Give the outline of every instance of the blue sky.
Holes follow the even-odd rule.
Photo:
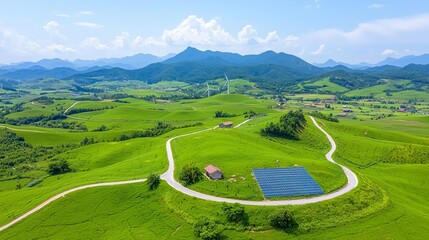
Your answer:
[[[429,1],[336,1],[332,0],[286,1],[213,0],[209,1],[198,0],[176,1],[169,0],[151,1],[87,1],[75,0],[71,1],[21,0],[8,1],[2,0],[0,12],[0,63],[6,63],[37,60],[42,58],[91,59],[110,57],[120,57],[140,53],[149,53],[161,56],[170,53],[177,53],[190,46],[202,49],[237,52],[243,54],[258,53],[269,50],[294,54],[310,62],[323,62],[330,58],[351,63],[368,62],[376,62],[389,57],[400,57],[405,55],[429,53]]]

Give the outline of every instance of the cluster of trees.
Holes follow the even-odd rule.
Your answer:
[[[95,132],[99,132],[108,130],[107,129],[107,128],[103,123],[101,126],[93,130]]]
[[[129,135],[123,134],[119,136],[120,137],[114,140],[121,141],[122,141],[135,138],[146,137],[153,137],[161,135],[172,130],[176,129],[176,127],[175,127],[169,123],[161,121],[159,121],[155,127],[147,129],[143,131],[135,131],[133,132]]]
[[[73,114],[86,112],[97,111],[108,109],[112,109],[115,107],[111,106],[104,106],[106,107],[98,108],[75,108],[71,109],[66,113],[69,114]]]
[[[266,127],[261,130],[262,135],[267,135],[287,138],[290,139],[299,139],[299,135],[305,128],[307,123],[304,115],[301,109],[296,111],[290,111],[281,117],[279,122],[277,123],[270,122]]]
[[[258,115],[255,111],[251,110],[247,111],[243,113],[245,118],[253,118],[251,117],[256,116]]]
[[[329,73],[330,77],[329,78],[330,82],[334,83],[352,90],[353,89],[357,89],[370,87],[378,84],[379,80],[380,80],[380,76],[378,76],[366,73],[360,72],[348,72],[341,70],[336,70],[338,71],[331,72]]]
[[[45,127],[52,128],[60,128],[76,130],[83,131],[87,131],[88,129],[84,123],[73,122],[67,121],[61,121],[67,117],[60,113],[48,115],[48,116],[44,115],[34,116],[29,116],[17,118],[8,118],[3,116],[12,113],[11,109],[14,108],[13,112],[19,111],[21,107],[19,103],[13,107],[4,111],[0,115],[0,123],[14,125],[32,125]]]
[[[224,226],[218,222],[212,220],[206,217],[202,217],[198,219],[194,225],[194,232],[196,236],[204,240],[218,240],[222,239],[222,234],[224,230]]]
[[[238,116],[235,114],[229,114],[225,112],[221,111],[216,111],[214,115],[214,118],[223,118],[234,117]]]
[[[67,173],[72,171],[72,170],[69,166],[68,162],[64,160],[60,160],[60,161],[49,164],[47,172],[51,175],[55,175]]]
[[[16,133],[6,129],[0,129],[0,179],[12,179],[17,177],[24,172],[36,170],[46,170],[44,169],[39,169],[40,165],[33,164],[37,162],[46,161],[59,154],[78,147],[78,144],[73,144],[53,146],[33,146],[25,141],[25,139],[16,135]]]
[[[223,233],[224,229],[232,227],[237,226],[236,224],[241,224],[241,226],[245,226],[249,224],[248,216],[243,205],[237,203],[231,204],[223,203],[221,207],[226,218],[226,222],[216,221],[212,220],[207,217],[200,217],[194,224],[194,231],[196,236],[202,239],[207,240],[216,240],[223,239]],[[292,213],[284,209],[280,209],[269,216],[269,223],[273,228],[287,232],[292,232],[296,230],[299,225],[295,220]],[[228,224],[233,224],[232,226]]]
[[[248,215],[245,211],[245,207],[238,203],[232,204],[223,203],[221,207],[225,215],[228,222],[239,224],[240,223],[244,225],[248,225],[249,221],[249,219]]]
[[[310,114],[310,115],[318,118],[327,120],[328,121],[335,122],[339,122],[338,118],[334,117],[332,113],[331,113],[328,115],[326,115],[318,111],[312,111]]]
[[[96,141],[92,138],[88,138],[86,137],[81,141],[80,146],[84,146],[96,143]]]
[[[197,167],[193,165],[185,165],[182,169],[181,173],[179,178],[185,186],[188,186],[196,183],[203,179],[204,176],[201,170]]]
[[[135,138],[146,137],[154,137],[159,136],[165,133],[176,129],[198,126],[203,125],[201,124],[203,123],[199,122],[193,124],[189,124],[177,127],[165,122],[157,122],[157,124],[155,127],[147,129],[143,131],[135,131],[128,135],[124,134],[120,135],[119,137],[114,139],[116,141],[123,141]]]
[[[19,103],[10,107],[6,106],[3,109],[0,113],[0,119],[4,118],[4,116],[5,116],[12,113],[24,111],[24,106],[23,108],[24,103]]]
[[[32,100],[35,102],[37,102],[44,105],[49,105],[54,103],[54,99],[46,96],[41,96],[43,97],[39,97]]]

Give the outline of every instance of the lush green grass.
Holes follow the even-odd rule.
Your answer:
[[[304,84],[304,87],[310,87],[312,88],[317,87],[318,92],[319,91],[335,93],[340,93],[348,91],[348,89],[344,87],[334,83],[330,82],[329,78],[323,78],[323,79],[310,83]]]
[[[192,198],[175,191],[164,182],[156,192],[149,192],[146,185],[139,184],[89,189],[74,193],[56,202],[0,234],[1,239],[49,238],[54,239],[108,238],[117,239],[194,239],[191,225],[200,216],[207,216],[228,225],[225,235],[231,239],[404,239],[411,237],[417,239],[428,239],[429,205],[427,177],[429,170],[426,155],[429,151],[429,120],[428,116],[400,114],[396,116],[379,120],[360,120],[342,119],[339,124],[320,120],[322,126],[332,135],[338,146],[334,159],[352,168],[358,175],[360,182],[358,188],[339,198],[316,204],[281,207],[294,212],[299,228],[293,234],[274,230],[269,226],[268,218],[278,207],[246,207],[250,225],[246,228],[227,224],[221,209],[221,204]],[[154,138],[142,138],[119,142],[103,142],[78,148],[56,156],[51,160],[66,159],[76,172],[46,178],[36,187],[14,190],[19,180],[24,185],[33,179],[25,179],[0,182],[0,223],[5,223],[27,211],[55,194],[74,187],[90,183],[145,178],[151,173],[162,173],[168,168],[165,152],[165,141],[170,137],[214,126],[220,122],[228,120],[238,123],[244,120],[242,112],[252,110],[261,113],[268,113],[267,117],[255,119],[237,129],[219,129],[178,139],[172,142],[178,168],[191,161],[201,168],[212,162],[226,173],[226,181],[204,181],[193,186],[197,190],[217,195],[249,199],[261,199],[262,195],[250,173],[253,167],[278,166],[275,161],[280,160],[279,166],[292,166],[297,164],[305,167],[325,191],[331,191],[343,184],[345,180],[344,174],[335,166],[326,161],[324,155],[329,148],[326,138],[310,122],[300,141],[283,140],[259,136],[259,130],[269,121],[274,121],[281,115],[277,111],[266,107],[276,105],[274,101],[258,100],[235,94],[228,95],[220,94],[210,98],[186,100],[161,104],[134,99],[123,99],[130,103],[97,102],[83,101],[75,107],[98,107],[114,105],[114,109],[76,114],[72,116],[90,118],[82,121],[90,128],[89,132],[71,132],[67,130],[25,126],[10,126],[25,130],[35,130],[40,132],[16,132],[32,144],[53,145],[64,143],[78,143],[85,137],[93,137],[97,140],[112,139],[120,134],[153,126],[159,120],[165,120],[177,126],[189,123],[202,122],[201,126],[179,129]],[[214,119],[213,114],[217,110],[240,115],[232,118]],[[109,130],[102,132],[90,132],[102,124],[106,125]],[[300,95],[310,98],[331,98],[326,95]],[[35,163],[41,168],[46,167],[49,162]],[[64,107],[69,106],[73,101],[65,100]],[[226,182],[231,178],[235,178],[237,182]]]
[[[384,94],[377,94],[376,97],[382,97],[386,99],[390,99],[409,100],[413,100],[429,102],[429,92],[418,91],[412,90],[405,90],[407,91],[392,92],[391,95],[393,96],[388,96]]]
[[[308,120],[308,126],[300,141],[286,140],[275,138],[261,137],[259,130],[266,125],[268,120],[274,121],[281,116],[278,114],[271,117],[259,118],[254,124],[242,129],[219,129],[185,137],[175,140],[172,145],[176,163],[176,179],[183,167],[188,164],[194,164],[201,169],[210,164],[217,166],[224,172],[224,179],[216,181],[205,180],[192,186],[192,189],[216,195],[244,199],[261,200],[263,196],[252,173],[252,168],[304,166],[327,193],[345,185],[346,179],[341,168],[328,162],[323,155],[330,149],[326,137]]]
[[[335,95],[329,94],[296,94],[292,96],[286,96],[286,98],[291,99],[301,99],[311,101],[319,99],[320,100],[328,99],[332,99],[335,98]]]
[[[7,231],[0,233],[0,239],[36,239],[40,238],[59,239],[195,239],[191,224],[187,223],[179,216],[168,209],[162,198],[162,192],[166,191],[167,185],[156,191],[148,191],[145,183],[130,185],[98,188],[77,192],[55,202],[49,207],[42,210]]]

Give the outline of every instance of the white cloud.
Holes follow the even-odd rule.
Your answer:
[[[370,5],[369,4],[368,8],[373,9],[379,9],[384,7],[384,5],[383,4],[375,3]]]
[[[110,48],[106,45],[100,42],[100,39],[96,37],[89,37],[82,42],[81,46],[85,48],[92,48],[98,50],[105,50]]]
[[[269,32],[266,37],[262,39],[260,38],[258,38],[258,42],[261,43],[269,43],[274,42],[279,40],[279,35],[278,37],[277,31],[271,31],[273,32]]]
[[[65,38],[65,36],[61,34],[59,30],[60,24],[58,22],[54,21],[50,21],[44,25],[43,28],[44,30],[52,36],[55,36],[60,38],[63,39]]]
[[[163,41],[152,37],[144,38],[140,36],[138,36],[133,40],[132,45],[134,47],[141,47],[139,48],[151,46],[160,47],[165,47],[167,46],[166,42]]]
[[[385,49],[381,54],[384,56],[395,54],[396,54],[398,53],[394,50],[390,49]]]
[[[257,38],[258,34],[256,30],[251,25],[247,25],[242,28],[242,29],[238,34],[238,41],[241,43],[247,44],[249,41],[254,40],[254,42],[256,42],[255,39]]]
[[[70,52],[68,53],[72,52],[76,52],[76,50],[72,48],[64,46],[65,45],[59,44],[51,44],[53,45],[48,45],[45,49],[50,52]]]
[[[113,46],[116,48],[123,48],[127,40],[128,41],[130,37],[130,35],[129,33],[124,31],[120,36],[116,36],[112,42]]]
[[[76,22],[75,25],[89,28],[102,28],[103,26],[104,25],[96,24],[98,23],[86,22]]]
[[[314,39],[318,39],[322,41],[335,41],[339,44],[360,43],[368,43],[372,44],[377,41],[384,42],[386,37],[390,37],[391,42],[392,41],[400,40],[404,38],[404,33],[423,31],[427,37],[429,34],[429,14],[423,14],[425,15],[420,15],[403,18],[399,18],[383,19],[359,24],[356,28],[348,32],[337,29],[326,29],[314,32],[307,35],[307,38]]]
[[[47,32],[49,32],[58,28],[59,27],[59,23],[55,21],[49,21],[49,22],[45,24],[46,25],[42,27],[44,28]]]
[[[222,28],[215,19],[213,19],[207,22],[202,18],[198,18],[198,17],[194,15],[190,15],[184,20],[175,28],[171,30],[164,30],[161,39],[166,42],[175,45],[185,45],[189,44],[200,45],[224,45],[231,44],[233,40],[232,36]]]
[[[300,38],[294,35],[288,35],[285,39],[285,41],[296,41],[300,40]]]
[[[322,54],[323,50],[324,50],[325,46],[324,44],[321,44],[318,49],[312,52],[309,53],[313,55],[318,55]]]
[[[3,28],[0,28],[0,51],[3,52],[7,52],[12,54],[33,54],[41,50],[42,48],[39,44],[30,40],[28,40],[26,36],[19,34],[12,30]]]
[[[84,11],[82,11],[78,12],[78,15],[92,16],[96,14],[92,11],[86,10]]]

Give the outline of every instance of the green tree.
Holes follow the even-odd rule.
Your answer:
[[[218,240],[222,238],[222,233],[224,229],[223,225],[217,223],[205,217],[200,217],[194,225],[194,231],[197,237],[200,237],[201,239],[208,240]]]
[[[269,123],[265,128],[261,130],[261,133],[265,135],[269,135],[283,137],[291,139],[299,139],[299,134],[305,129],[306,125],[306,120],[304,115],[301,109],[296,111],[290,111],[281,117],[278,123]]]
[[[275,228],[280,229],[286,231],[292,231],[298,227],[298,225],[294,219],[293,218],[293,214],[287,211],[288,210],[281,209],[283,210],[279,210],[272,215],[270,217],[270,225],[274,227]]]
[[[153,190],[157,189],[161,181],[160,179],[160,175],[156,174],[153,174],[153,173],[149,175],[147,179],[147,183],[149,187],[150,190]]]
[[[61,161],[53,163],[50,164],[47,172],[51,175],[56,175],[66,173],[71,171],[71,169],[68,164],[67,161],[63,160],[61,160]]]
[[[248,216],[245,210],[244,206],[238,203],[231,204],[223,203],[221,207],[226,217],[229,222],[238,223],[242,223],[245,225],[249,224],[248,223]]]
[[[186,186],[197,183],[198,181],[202,180],[203,176],[203,174],[199,168],[195,166],[189,165],[187,165],[183,167],[180,175],[180,179]]]

